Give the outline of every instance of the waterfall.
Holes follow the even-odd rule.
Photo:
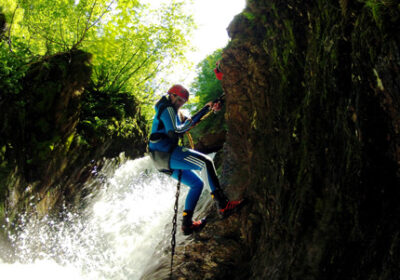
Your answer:
[[[0,273],[4,279],[25,279],[81,279],[90,280],[113,279],[117,280],[128,279],[139,279],[149,264],[154,265],[154,255],[161,254],[168,254],[176,186],[176,181],[165,175],[155,171],[148,156],[139,159],[127,161],[116,169],[109,171],[110,175],[98,173],[98,178],[103,177],[98,192],[90,197],[86,208],[78,213],[64,211],[62,220],[48,217],[38,220],[22,216],[22,228],[14,235],[10,235],[16,256],[13,263],[0,259]],[[181,191],[180,206],[182,206],[188,189],[184,186]]]

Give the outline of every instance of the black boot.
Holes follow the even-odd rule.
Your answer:
[[[182,230],[185,236],[193,233],[193,231],[199,231],[205,226],[206,220],[204,219],[197,221],[192,222],[193,212],[194,211],[189,210],[185,210],[183,211]]]
[[[216,203],[218,209],[224,209],[228,203],[229,201],[229,200],[226,196],[222,190],[223,189],[217,189],[213,192],[211,192],[211,195],[213,199]]]
[[[233,201],[229,201],[229,200],[223,192],[222,189],[218,189],[211,193],[211,194],[217,205],[219,215],[223,218],[227,218],[241,208],[244,204],[244,200]]]

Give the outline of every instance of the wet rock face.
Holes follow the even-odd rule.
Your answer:
[[[228,29],[232,40],[223,53],[222,66],[224,77],[222,81],[226,99],[226,118],[228,126],[223,158],[223,180],[230,198],[247,197],[250,202],[241,212],[224,221],[214,220],[207,224],[199,236],[178,246],[173,279],[398,279],[400,258],[400,163],[399,158],[400,136],[400,49],[400,7],[396,1],[377,2],[369,1],[315,1],[311,4],[300,1],[266,1],[248,1],[246,10],[234,19]]]
[[[222,149],[223,143],[225,142],[225,138],[226,134],[224,130],[220,132],[205,135],[199,139],[200,140],[196,143],[194,148],[198,151],[206,154],[213,153],[217,152]]]
[[[116,135],[87,133],[88,129],[81,126],[85,121],[84,109],[95,115],[103,112],[99,109],[88,106],[87,98],[108,98],[108,92],[88,92],[94,89],[91,80],[91,54],[78,50],[71,50],[70,52],[60,53],[42,58],[38,61],[30,63],[25,75],[21,80],[21,92],[17,95],[8,95],[2,104],[2,113],[5,117],[1,131],[7,143],[7,168],[2,169],[0,180],[4,180],[4,197],[0,196],[0,209],[6,209],[10,222],[6,225],[11,227],[19,212],[35,213],[40,217],[49,213],[56,213],[64,206],[80,208],[84,199],[92,190],[82,188],[83,184],[102,168],[104,157],[111,158],[117,157],[122,152],[127,150],[127,156],[137,157],[145,152],[146,140],[144,119],[141,115],[138,102],[127,102],[130,93],[120,93],[120,104],[128,103],[124,108],[127,116],[135,119],[134,132],[120,137]]]
[[[233,20],[228,29],[232,41],[224,51],[221,65],[224,76],[222,81],[226,99],[226,119],[228,126],[222,166],[229,166],[230,171],[222,179],[230,198],[247,197],[250,202],[239,214],[229,218],[233,224],[223,226],[224,221],[215,220],[204,228],[202,234],[208,237],[179,248],[174,277],[178,279],[198,279],[199,274],[209,279],[396,279],[399,274],[400,252],[400,177],[399,147],[400,103],[399,83],[400,79],[400,7],[395,0],[379,4],[371,1],[315,1],[311,4],[300,1],[269,1],[247,1],[247,9]],[[230,226],[235,233],[233,238],[222,233]],[[218,252],[223,255],[216,264],[211,261]]]
[[[178,280],[191,279],[195,280],[234,279],[248,279],[248,271],[244,265],[247,261],[245,253],[247,249],[243,242],[244,238],[240,226],[240,215],[236,214],[225,220],[220,220],[211,200],[207,201],[202,209],[195,214],[201,217],[207,217],[208,222],[206,226],[201,232],[195,233],[189,236],[183,236],[181,232],[177,232],[177,244],[175,252],[172,278],[170,276],[170,271],[171,253],[168,249],[161,257],[158,252],[154,259],[154,263],[150,265],[149,271],[143,274],[141,280],[161,279],[174,279]],[[167,247],[166,244],[171,240],[164,240],[165,244],[160,245],[160,247]]]
[[[78,147],[73,140],[76,133],[76,127],[79,121],[80,105],[81,94],[90,81],[91,71],[90,61],[91,55],[82,51],[76,50],[67,53],[62,53],[43,58],[42,60],[31,63],[26,73],[20,82],[22,90],[18,95],[12,96],[8,95],[4,102],[2,107],[5,118],[2,132],[8,144],[7,160],[11,170],[2,174],[2,179],[6,178],[4,187],[8,192],[4,202],[10,221],[13,221],[18,213],[33,211],[39,215],[45,215],[48,211],[61,206],[65,194],[76,195],[80,190],[69,188],[81,179],[84,174],[83,168],[89,154]],[[64,187],[54,186],[62,180]],[[76,165],[76,171],[71,170],[72,165]]]
[[[400,226],[399,189],[400,106],[399,89],[400,72],[399,47],[400,6],[392,1],[379,5],[341,1],[334,2],[317,1],[313,4],[305,4],[301,1],[249,1],[246,10],[235,18],[228,30],[232,40],[223,53],[222,68],[224,74],[223,85],[227,100],[226,114],[228,126],[227,142],[238,164],[232,177],[229,191],[239,196],[247,196],[252,202],[241,214],[241,228],[249,259],[249,279],[393,279],[398,275]]]
[[[23,82],[26,96],[25,100],[27,109],[25,114],[26,124],[26,128],[21,138],[24,142],[18,144],[25,147],[25,154],[21,155],[28,164],[25,167],[25,174],[29,181],[40,180],[44,178],[58,177],[58,174],[62,172],[70,159],[59,154],[66,155],[70,147],[67,139],[73,137],[79,120],[81,94],[90,81],[91,70],[90,63],[91,55],[82,51],[77,50],[69,53],[62,53],[47,58],[32,65],[29,70]],[[50,143],[58,143],[51,149],[45,150],[43,147],[47,142],[50,147]],[[58,162],[48,163],[50,157],[59,158]],[[28,163],[34,159],[31,165]]]

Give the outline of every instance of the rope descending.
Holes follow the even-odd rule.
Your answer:
[[[172,234],[171,245],[171,256],[170,275],[170,279],[172,279],[173,269],[173,260],[175,253],[176,240],[175,235],[176,237],[177,223],[178,204],[179,202],[180,188],[181,184],[182,170],[179,170],[178,177],[178,182],[177,187],[176,198],[174,208],[174,215],[172,223],[173,223],[173,226],[171,234]]]

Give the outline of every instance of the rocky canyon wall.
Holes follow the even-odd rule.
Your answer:
[[[231,41],[223,54],[222,69],[225,74],[222,82],[227,98],[226,118],[228,125],[227,143],[235,166],[229,191],[232,195],[248,197],[251,202],[243,211],[240,217],[242,237],[242,260],[248,258],[246,279],[396,279],[400,274],[400,203],[400,171],[400,97],[399,93],[400,69],[400,6],[397,1],[249,1],[246,10],[234,19],[228,29]]]

